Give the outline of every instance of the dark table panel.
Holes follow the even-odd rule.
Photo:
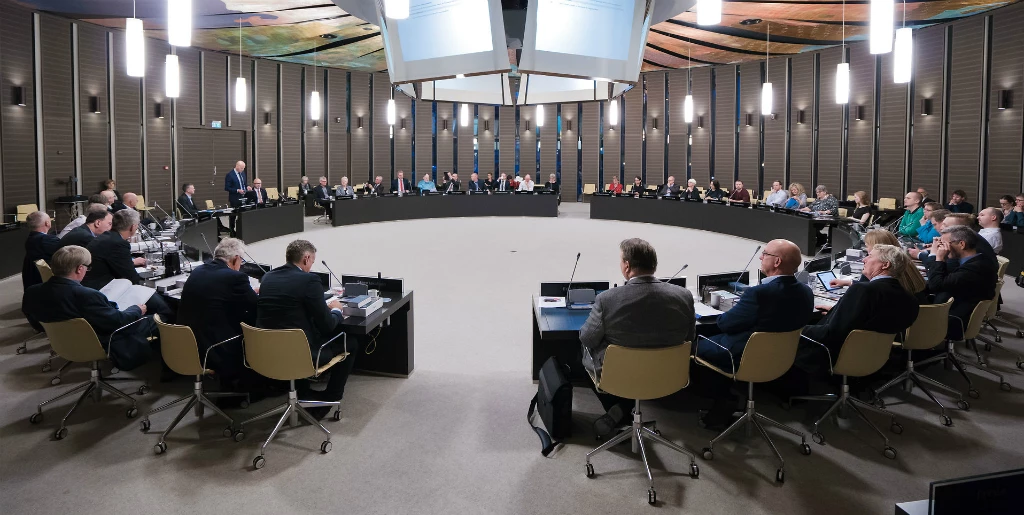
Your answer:
[[[200,255],[207,252],[212,258],[213,250],[218,242],[218,218],[212,218],[198,222],[190,222],[186,224],[181,233],[180,237],[180,241],[183,245],[193,248]]]
[[[1024,268],[1024,234],[1010,230],[1004,229],[1001,232],[1003,244],[1003,248],[1000,254],[1010,260],[1006,273],[1014,278],[1018,276]]]
[[[284,235],[304,232],[303,204],[290,204],[281,206],[245,211],[237,214],[236,229],[237,236],[248,244]]]
[[[408,377],[414,369],[414,315],[413,292],[411,291],[404,295],[396,292],[381,292],[381,296],[393,300],[385,303],[384,307],[369,317],[348,317],[343,322],[344,329],[350,338],[356,338],[360,340],[363,351],[355,359],[355,369],[390,376]]]
[[[334,206],[334,226],[341,226],[373,222],[435,218],[487,216],[532,216],[557,217],[557,195],[462,195],[407,196],[403,197],[372,197],[335,201]]]
[[[23,263],[25,255],[25,242],[29,233],[28,229],[21,225],[20,227],[0,232],[0,248],[5,249],[0,254],[0,279],[6,278],[21,273]]]

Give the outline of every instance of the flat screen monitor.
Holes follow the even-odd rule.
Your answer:
[[[444,79],[424,82],[419,85],[419,100],[451,101],[503,105],[514,105],[515,99],[512,94],[508,75],[504,73],[482,75],[451,79]]]
[[[734,271],[729,272],[699,275],[697,277],[697,292],[703,292],[705,287],[709,287],[715,289],[719,289],[731,291],[735,289],[737,290],[741,289],[749,284],[749,271]]]
[[[672,279],[666,278],[659,278],[660,281],[686,288],[686,276],[679,276],[681,277],[670,278]]]

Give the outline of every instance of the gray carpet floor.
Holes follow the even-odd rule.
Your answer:
[[[619,281],[617,242],[626,237],[642,237],[655,244],[665,276],[689,262],[688,275],[742,268],[757,242],[697,231],[650,225],[589,220],[585,205],[564,205],[558,219],[496,218],[409,221],[336,228],[308,225],[305,235],[336,272],[404,277],[416,295],[415,372],[407,379],[355,375],[349,382],[340,422],[326,422],[334,433],[332,453],[320,455],[321,433],[308,425],[286,429],[268,450],[266,468],[252,472],[251,462],[272,424],[253,424],[240,444],[221,437],[221,420],[188,416],[168,440],[168,453],[156,456],[152,448],[173,412],[153,416],[153,432],[142,434],[137,421],[125,419],[124,405],[107,397],[99,404],[87,402],[70,422],[70,436],[59,442],[50,438],[71,401],[50,408],[41,426],[27,422],[36,404],[89,377],[82,366],[65,372],[63,385],[53,387],[39,368],[47,351],[36,342],[25,355],[15,355],[14,348],[31,331],[20,314],[20,277],[0,283],[0,513],[205,513],[229,511],[236,513],[639,513],[646,512],[832,514],[892,513],[894,502],[926,498],[929,481],[1020,467],[1024,462],[1019,443],[1024,434],[1024,374],[1014,367],[1014,357],[991,353],[992,368],[1005,372],[1015,390],[1003,393],[989,377],[975,377],[981,395],[969,412],[951,411],[955,426],[946,428],[921,392],[890,396],[890,407],[906,429],[902,435],[889,435],[899,454],[895,461],[882,456],[880,438],[852,418],[824,426],[828,445],[813,445],[812,456],[800,455],[795,438],[771,432],[788,465],[785,485],[774,484],[775,459],[758,438],[732,437],[717,447],[714,461],[699,460],[700,479],[688,478],[688,460],[656,446],[651,459],[660,502],[657,509],[646,505],[646,481],[638,457],[625,445],[595,458],[596,478],[584,476],[584,454],[597,445],[589,427],[601,408],[589,389],[575,389],[575,436],[549,458],[541,457],[538,439],[525,423],[526,408],[537,388],[530,379],[531,325],[530,297],[542,281],[567,280],[576,252],[583,252],[576,279]],[[685,392],[645,405],[645,418],[656,418],[665,436],[697,453],[714,434],[696,425],[698,401]],[[157,365],[121,374],[149,379],[152,391],[138,398],[142,410],[189,392],[189,381],[159,383]],[[771,417],[807,430],[824,406],[799,406],[786,411],[767,397],[760,407]],[[249,251],[259,261],[280,265],[289,237],[257,243]],[[1008,317],[1024,323],[1024,290],[1010,284],[1003,293]],[[267,399],[233,415],[240,419],[282,401]],[[963,387],[960,377],[935,367],[928,372],[948,383]],[[1002,341],[1024,352],[1024,343],[1004,324]],[[873,418],[885,429],[888,420]]]

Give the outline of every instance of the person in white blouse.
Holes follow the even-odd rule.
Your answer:
[[[780,207],[784,206],[789,197],[788,193],[784,190],[782,188],[780,181],[774,181],[771,187],[771,191],[768,196],[764,199],[765,204]]]
[[[525,174],[523,179],[520,183],[518,191],[525,191],[532,192],[535,185],[531,178],[530,174]]]
[[[990,243],[994,251],[998,254],[1002,250],[1003,246],[999,224],[1002,222],[1003,216],[1001,209],[989,207],[982,210],[977,217],[977,221],[981,228],[978,233]]]

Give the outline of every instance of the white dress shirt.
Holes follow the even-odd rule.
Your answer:
[[[1002,251],[1003,245],[1000,229],[998,228],[983,228],[979,230],[978,234],[988,241],[997,254]]]
[[[789,195],[787,190],[782,189],[772,192],[771,192],[765,200],[765,204],[770,205],[781,207],[788,201]]]
[[[519,188],[518,191],[533,191],[534,187],[534,183],[532,180],[528,181],[523,180],[525,181],[520,182]]]
[[[86,219],[86,215],[79,215],[66,226],[62,230],[58,235],[59,238],[62,238],[68,233],[72,230],[84,224]]]

